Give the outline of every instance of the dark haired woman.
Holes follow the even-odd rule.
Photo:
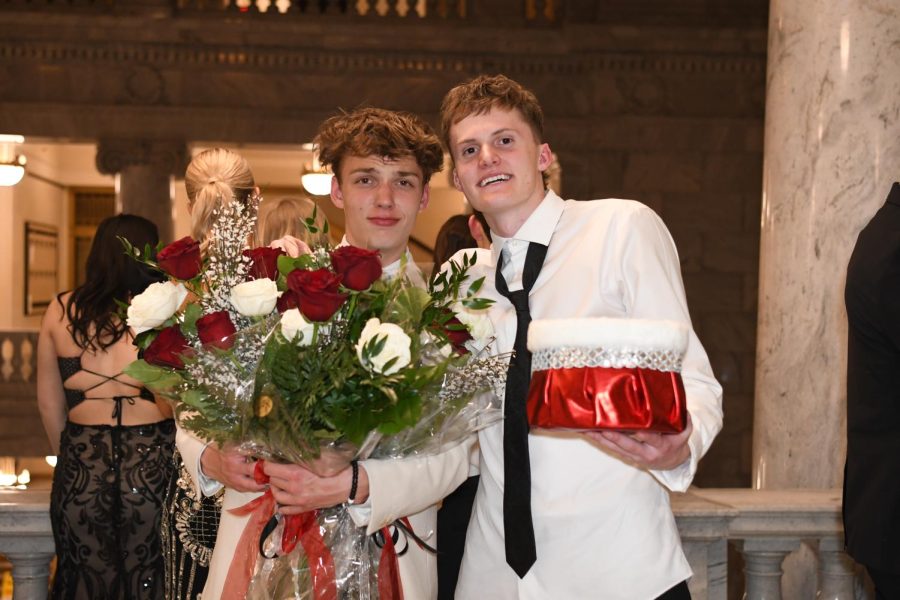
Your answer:
[[[126,256],[119,238],[124,238],[137,248],[158,244],[157,228],[149,220],[133,215],[120,215],[104,220],[97,230],[86,265],[87,281],[72,292],[60,294],[44,316],[38,344],[38,405],[52,448],[58,455],[51,496],[51,517],[58,561],[52,597],[62,599],[116,599],[161,598],[164,572],[159,536],[161,507],[170,475],[175,425],[138,382],[122,374],[122,369],[137,358],[130,330],[117,314],[117,301],[125,302],[159,279],[149,269]]]

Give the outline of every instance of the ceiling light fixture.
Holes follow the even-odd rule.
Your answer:
[[[26,160],[25,155],[16,155],[16,144],[20,144],[24,142],[24,137],[19,135],[8,135],[0,134],[0,186],[13,186],[20,182],[24,175]]]
[[[319,196],[325,196],[330,194],[331,188],[331,182],[333,175],[329,170],[321,165],[318,158],[318,152],[313,147],[313,158],[311,164],[307,163],[304,167],[301,173],[301,182],[304,189],[312,195]]]

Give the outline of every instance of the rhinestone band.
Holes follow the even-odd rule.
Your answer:
[[[610,368],[640,368],[667,371],[680,372],[683,359],[681,353],[671,350],[633,350],[625,348],[615,349],[572,347],[561,347],[538,351],[532,355],[532,371],[538,371],[565,368],[603,367]]]

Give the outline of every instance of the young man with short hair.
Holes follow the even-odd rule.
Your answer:
[[[384,277],[406,276],[414,285],[426,286],[424,278],[406,247],[417,216],[428,205],[430,176],[442,168],[443,152],[437,137],[426,123],[412,114],[372,108],[364,108],[330,118],[323,123],[315,140],[320,162],[333,169],[331,199],[345,214],[345,237],[342,243],[380,251]],[[271,488],[282,512],[288,514],[337,505],[352,499],[351,514],[358,525],[367,527],[367,533],[371,534],[407,515],[416,535],[435,547],[437,503],[467,478],[470,462],[469,458],[475,439],[473,435],[469,440],[439,455],[416,458],[359,461],[357,482],[354,487],[350,466],[331,477],[319,477],[301,466],[266,463],[265,470],[270,477]],[[410,600],[428,600],[436,597],[436,557],[408,538],[398,543],[400,574],[404,597]],[[355,497],[347,497],[355,486]],[[397,536],[406,537],[398,529]]]
[[[637,202],[615,199],[586,202],[566,201],[545,188],[544,175],[553,158],[543,138],[543,114],[535,95],[503,75],[478,77],[451,90],[442,102],[442,138],[452,157],[454,185],[463,192],[473,208],[483,212],[492,231],[492,252],[482,253],[471,277],[486,276],[481,294],[496,301],[488,311],[497,333],[495,353],[513,350],[518,315],[506,295],[534,286],[524,295],[532,320],[602,317],[678,321],[690,330],[681,372],[687,397],[688,427],[680,434],[548,431],[529,429],[524,413],[525,396],[507,395],[506,405],[522,404],[502,422],[479,431],[481,480],[469,529],[456,597],[504,599],[591,598],[638,600],[690,598],[686,582],[691,572],[681,547],[666,488],[681,492],[689,486],[699,461],[722,426],[721,391],[702,346],[691,329],[675,245],[658,215]]]

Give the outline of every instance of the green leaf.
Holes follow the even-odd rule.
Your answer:
[[[378,335],[374,336],[369,340],[366,343],[363,347],[362,355],[365,362],[370,363],[372,358],[379,355],[385,347],[388,337],[386,334],[384,335]]]
[[[292,344],[284,344],[279,347],[275,354],[271,367],[272,379],[276,386],[288,392],[294,392],[300,389],[302,382],[298,367],[302,365],[302,361],[298,360],[298,352]]]
[[[124,373],[143,383],[147,387],[154,391],[160,391],[171,390],[183,383],[184,380],[180,374],[169,368],[152,365],[141,359],[131,363],[123,369]]]
[[[183,315],[183,320],[181,328],[183,333],[192,336],[196,336],[197,334],[196,322],[203,316],[202,308],[199,303],[193,302],[186,305]]]
[[[194,409],[199,411],[203,411],[208,408],[209,403],[208,400],[208,396],[202,391],[198,389],[190,389],[181,394],[180,401]]]
[[[293,258],[287,255],[280,255],[277,259],[277,268],[280,273],[285,276],[295,269],[294,260]]]
[[[472,310],[483,310],[488,308],[495,303],[493,300],[488,298],[466,298],[461,301],[463,306]]]
[[[146,350],[159,334],[159,330],[152,329],[139,333],[134,339],[134,345],[142,350]]]
[[[413,286],[407,286],[400,289],[395,299],[386,308],[381,320],[394,323],[402,326],[407,325],[406,329],[420,322],[424,311],[431,301],[431,297],[426,290]]]
[[[474,296],[481,289],[485,279],[483,276],[472,283],[469,287],[467,292],[467,296]]]

